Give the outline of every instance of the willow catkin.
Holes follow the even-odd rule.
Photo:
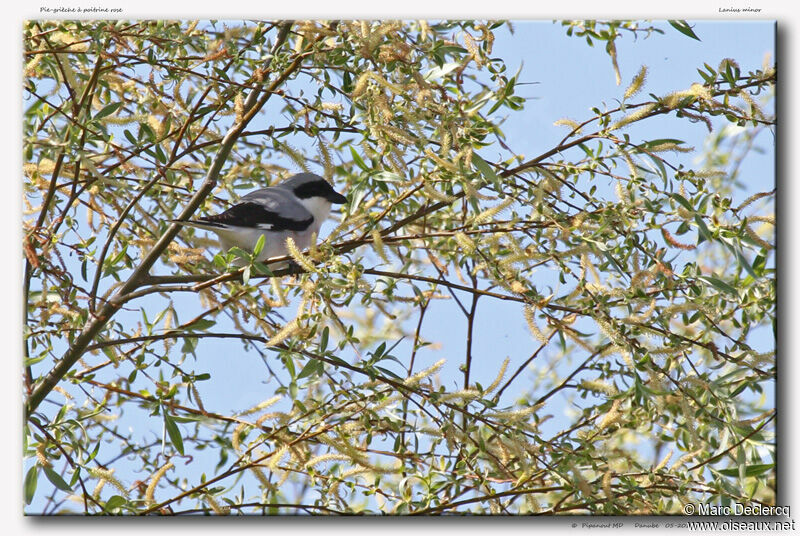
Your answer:
[[[145,501],[148,506],[155,504],[154,497],[154,493],[157,485],[160,480],[166,473],[170,469],[175,465],[170,461],[163,466],[154,473],[149,484],[146,489],[145,497]]]

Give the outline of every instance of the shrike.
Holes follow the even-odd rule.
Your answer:
[[[302,250],[311,246],[312,237],[318,233],[322,224],[329,214],[332,204],[343,204],[347,199],[335,190],[324,178],[311,173],[300,173],[277,185],[254,191],[242,197],[237,204],[219,214],[186,221],[174,221],[180,224],[216,233],[223,249],[227,250],[234,246],[252,252],[259,238],[265,235],[265,245],[256,260],[262,262],[269,258],[287,255],[286,238],[292,237],[298,249]]]

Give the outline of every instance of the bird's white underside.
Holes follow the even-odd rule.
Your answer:
[[[256,260],[263,262],[270,258],[286,256],[288,252],[286,245],[286,240],[289,236],[294,240],[296,247],[301,251],[309,248],[312,244],[312,239],[318,235],[322,223],[329,215],[331,203],[322,198],[314,197],[315,198],[297,200],[313,215],[313,222],[308,228],[302,231],[273,231],[266,225],[253,228],[249,227],[205,225],[200,222],[187,222],[183,224],[213,232],[218,236],[223,252],[235,246],[248,251],[252,251],[261,236],[265,236],[265,245]],[[283,263],[271,267],[274,269],[282,267]]]

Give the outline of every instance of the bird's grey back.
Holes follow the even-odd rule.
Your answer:
[[[238,203],[244,203],[251,202],[260,204],[269,211],[274,213],[280,217],[300,221],[305,220],[312,216],[310,212],[303,206],[291,192],[291,190],[275,186],[252,191],[241,198]]]

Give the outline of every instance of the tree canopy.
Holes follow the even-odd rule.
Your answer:
[[[503,118],[534,113],[521,89],[529,82],[493,51],[498,42],[525,25],[497,21],[37,21],[24,24],[24,481],[26,513],[145,514],[523,513],[680,514],[686,502],[775,504],[775,177],[742,177],[740,168],[758,149],[757,136],[774,136],[775,65],[741,66],[735,57],[697,65],[696,79],[667,93],[647,93],[648,65],[631,74],[620,70],[619,55],[647,39],[702,39],[686,21],[559,21],[564,37],[602,48],[620,91],[600,96],[585,116],[557,120],[560,142],[524,156],[504,131]],[[298,171],[316,171],[349,198],[311,250],[290,252],[296,269],[272,270],[247,251],[220,251],[207,234],[171,222],[221,211],[248,191],[277,183]],[[704,145],[692,148],[678,133],[687,123],[706,132]]]

